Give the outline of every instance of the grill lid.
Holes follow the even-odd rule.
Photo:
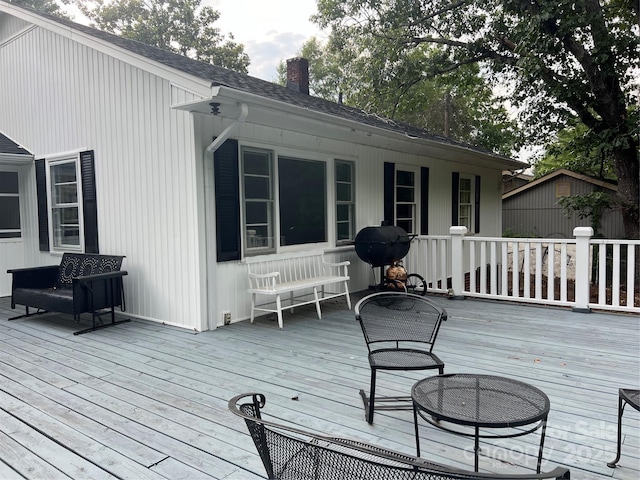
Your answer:
[[[355,249],[359,258],[375,267],[383,266],[392,264],[394,260],[399,260],[405,257],[409,250],[411,238],[403,228],[395,226],[371,226],[366,227],[359,231],[355,238]]]

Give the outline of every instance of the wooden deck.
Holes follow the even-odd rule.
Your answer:
[[[416,451],[411,411],[378,412],[373,427],[366,424],[358,389],[368,386],[369,373],[364,342],[353,313],[340,301],[324,305],[322,321],[316,318],[314,307],[297,309],[294,315],[286,314],[282,332],[274,320],[264,317],[252,325],[245,321],[202,334],[139,320],[79,336],[71,335],[78,327],[70,317],[53,314],[9,322],[9,298],[0,298],[0,477],[4,479],[221,479],[230,480],[264,478],[264,471],[242,420],[227,412],[227,399],[242,392],[255,391],[267,394],[266,412],[309,429],[360,439],[408,453]],[[472,300],[456,301],[432,297],[449,311],[449,319],[442,327],[435,350],[446,363],[446,372],[481,372],[508,376],[532,383],[547,393],[552,401],[542,469],[568,465],[573,479],[640,479],[640,414],[628,407],[624,415],[622,457],[616,470],[605,466],[615,455],[618,387],[637,388],[640,382],[640,321],[636,316],[593,313],[586,316],[561,309]],[[480,470],[500,473],[528,471],[534,467],[539,432],[517,438],[482,443]],[[459,467],[472,468],[472,441],[425,425],[421,427],[421,448],[425,458]],[[425,373],[379,375],[379,393],[408,392],[412,383]]]

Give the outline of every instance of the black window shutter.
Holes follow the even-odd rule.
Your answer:
[[[229,138],[214,153],[214,178],[216,209],[216,230],[217,262],[240,260],[240,208],[239,183],[238,142]]]
[[[37,198],[38,225],[39,233],[39,247],[40,251],[49,251],[48,213],[47,202],[47,190],[46,167],[44,159],[36,159],[35,162],[36,184]]]
[[[385,162],[384,165],[384,182],[383,186],[384,204],[384,225],[395,225],[394,197],[395,177],[395,163]]]
[[[480,181],[481,177],[477,175],[475,177],[475,210],[474,233],[480,233],[480,188],[481,184]]]
[[[99,253],[97,207],[94,156],[94,150],[86,151],[80,153],[81,180],[82,187],[84,230],[84,236],[85,242],[84,249],[85,253]]]
[[[452,172],[452,226],[457,226],[459,222],[459,172]]]
[[[428,235],[428,228],[429,206],[428,202],[429,196],[429,167],[421,167],[420,176],[420,195],[421,199],[420,232],[423,235]]]

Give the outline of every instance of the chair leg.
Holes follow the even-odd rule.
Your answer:
[[[318,292],[316,287],[313,288],[314,292],[314,296],[317,314],[318,315],[318,319],[321,319],[321,310]]]
[[[254,323],[255,314],[256,294],[254,293],[252,293],[251,298],[251,306],[250,319],[250,323]]]
[[[621,454],[621,442],[622,430],[621,432],[622,424],[622,418],[624,410],[625,404],[622,396],[619,396],[618,415],[618,422],[617,445],[617,453],[615,459],[606,465],[611,468],[615,468],[618,461],[619,461]]]
[[[283,324],[282,305],[280,295],[276,295],[276,303],[277,313],[279,328],[281,329],[283,328]]]
[[[373,423],[374,412],[375,396],[376,372],[376,370],[372,368],[371,371],[371,378],[370,393],[368,401],[367,420],[368,423],[371,424]]]
[[[347,282],[344,282],[345,294],[348,307],[349,309],[353,308],[351,306],[351,301],[349,293],[348,284]]]

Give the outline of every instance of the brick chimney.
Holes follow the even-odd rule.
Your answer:
[[[298,57],[287,60],[287,82],[286,84],[287,88],[291,89],[297,92],[303,93],[307,95],[309,94],[309,81],[308,60],[301,57]]]

